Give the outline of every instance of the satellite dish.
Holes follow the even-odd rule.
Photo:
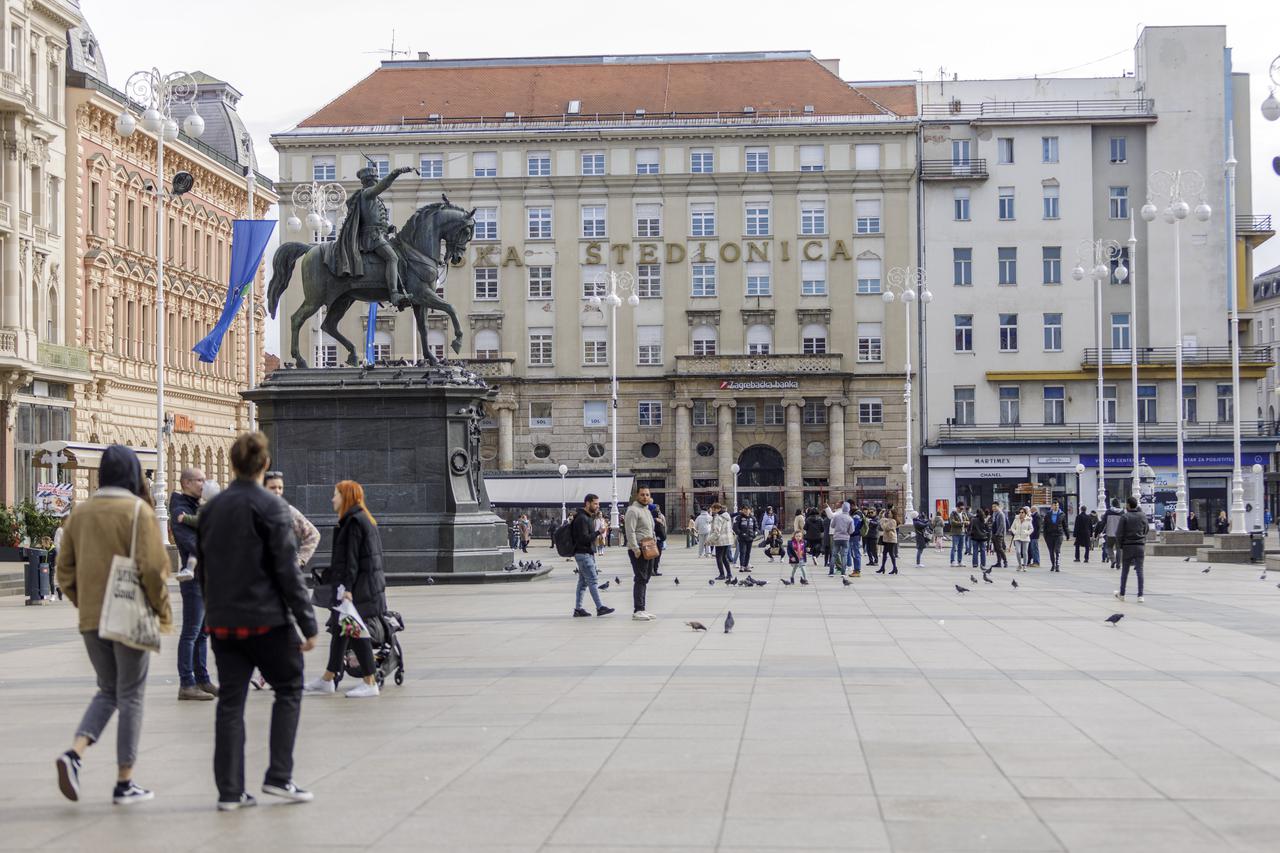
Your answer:
[[[180,171],[173,176],[173,196],[180,196],[190,191],[193,187],[194,183],[194,179],[190,172]]]

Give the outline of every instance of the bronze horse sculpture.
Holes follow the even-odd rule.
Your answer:
[[[289,242],[279,246],[273,257],[273,269],[267,295],[270,317],[275,318],[280,300],[290,281],[296,263],[300,258],[305,301],[291,316],[291,354],[298,367],[308,367],[298,349],[299,333],[304,323],[322,308],[327,309],[321,328],[347,349],[347,365],[358,366],[359,362],[354,346],[338,329],[339,322],[355,302],[394,302],[385,282],[383,262],[371,254],[364,259],[365,275],[358,279],[334,276],[326,262],[328,253],[334,251],[334,243]],[[464,260],[466,246],[474,234],[474,212],[457,207],[446,201],[421,207],[411,215],[393,239],[393,244],[401,258],[400,277],[408,293],[423,351],[430,366],[439,364],[428,344],[426,317],[429,310],[443,311],[451,319],[455,337],[450,345],[455,353],[461,352],[462,333],[458,317],[453,307],[436,293],[436,282],[443,278],[441,264],[459,264]],[[441,242],[446,245],[443,260],[440,251]]]

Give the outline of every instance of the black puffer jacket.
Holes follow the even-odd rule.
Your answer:
[[[353,507],[341,518],[334,534],[331,561],[322,578],[325,583],[344,586],[353,595],[353,602],[362,617],[376,617],[387,611],[385,592],[386,585],[380,536],[370,517],[359,507]]]

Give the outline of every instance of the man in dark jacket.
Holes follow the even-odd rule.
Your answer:
[[[1138,500],[1131,495],[1127,501],[1127,508],[1119,523],[1117,535],[1118,545],[1122,551],[1122,569],[1120,589],[1114,595],[1119,600],[1124,600],[1129,571],[1132,567],[1136,573],[1138,589],[1138,603],[1143,602],[1144,585],[1143,570],[1145,555],[1145,541],[1149,528],[1145,513],[1138,508]]]
[[[1028,505],[1032,526],[1028,548],[1028,563],[1035,567],[1040,567],[1040,549],[1039,549],[1042,525],[1042,515],[1037,508]]]
[[[1119,569],[1121,560],[1117,541],[1119,524],[1123,513],[1120,507],[1120,501],[1113,497],[1102,521],[1104,540],[1104,560],[1108,560],[1112,569]]]
[[[1008,567],[1006,544],[1006,540],[1008,532],[1008,518],[999,502],[993,502],[990,520],[990,528],[991,542],[995,559],[992,568],[1001,567]]]
[[[1049,512],[1045,516],[1042,523],[1042,533],[1050,553],[1052,572],[1060,572],[1060,553],[1063,539],[1069,535],[1069,530],[1066,512],[1060,506],[1058,501],[1054,500]]]
[[[575,514],[571,522],[571,536],[574,548],[574,558],[577,564],[578,577],[573,617],[587,617],[591,615],[582,607],[584,592],[589,591],[594,602],[598,617],[614,613],[614,609],[604,605],[599,595],[597,569],[595,559],[595,520],[599,513],[599,499],[597,495],[590,493],[585,496],[583,506]]]
[[[242,434],[231,446],[230,460],[237,479],[200,512],[196,575],[206,602],[206,618],[221,681],[216,718],[214,770],[219,793],[218,809],[226,812],[255,804],[254,798],[244,791],[244,708],[251,675],[256,667],[274,688],[269,763],[262,792],[297,802],[310,801],[313,795],[297,787],[292,780],[293,750],[300,712],[304,668],[302,652],[314,649],[318,628],[298,561],[289,505],[261,486],[269,460],[266,437],[260,433]]]
[[[739,571],[744,571],[750,569],[750,560],[752,545],[758,532],[757,522],[750,506],[743,506],[734,523],[734,528],[737,539],[738,547]]]
[[[199,468],[186,468],[180,475],[180,490],[169,496],[169,529],[179,554],[179,588],[183,602],[182,624],[177,651],[177,662],[180,684],[178,699],[212,701],[219,691],[212,683],[207,668],[207,639],[204,633],[205,604],[200,587],[191,581],[194,575],[189,564],[196,555],[197,534],[195,528],[178,520],[185,515],[196,516],[199,511],[200,500],[205,482],[205,474]]]

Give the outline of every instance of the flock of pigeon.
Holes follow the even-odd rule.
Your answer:
[[[510,564],[504,567],[504,572],[528,572],[530,573],[538,571],[542,568],[542,563],[539,559],[529,561],[519,561],[518,563]]]

